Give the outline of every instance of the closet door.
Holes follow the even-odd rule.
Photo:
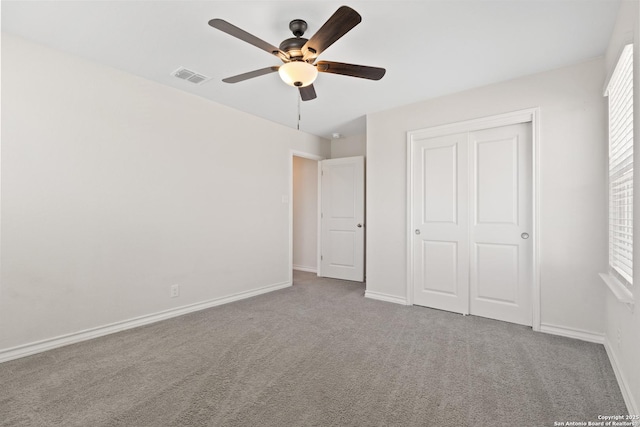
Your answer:
[[[413,141],[413,181],[412,199],[413,197],[412,228],[413,264],[414,304],[466,314],[469,310],[469,285],[468,188],[468,170],[467,133]]]
[[[471,202],[470,265],[470,314],[531,326],[532,322],[531,282],[532,272],[532,171],[531,123],[524,123],[469,133],[470,152],[472,160],[470,198]]]
[[[532,325],[532,207],[532,143],[530,122],[473,132],[430,138],[414,138],[412,144],[411,211],[412,279],[414,304],[465,314],[471,314],[526,325]]]

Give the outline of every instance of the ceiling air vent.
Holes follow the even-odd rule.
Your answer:
[[[190,70],[183,67],[181,67],[172,73],[172,75],[180,79],[188,81],[195,84],[200,84],[204,82],[209,79],[208,77]]]

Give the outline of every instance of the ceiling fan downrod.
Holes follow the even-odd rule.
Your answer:
[[[295,37],[286,39],[279,45],[279,49],[287,54],[291,61],[296,61],[303,59],[302,47],[307,43],[308,39],[301,37],[307,29],[307,25],[306,21],[299,19],[295,19],[290,22],[289,27]]]

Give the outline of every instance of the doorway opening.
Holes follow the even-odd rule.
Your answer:
[[[318,228],[318,160],[311,159],[294,155],[292,159],[292,196],[291,200],[292,218],[292,269],[294,270],[317,273],[317,262],[318,244],[317,240]]]
[[[319,179],[318,175],[319,162],[325,158],[316,155],[292,150],[290,154],[289,193],[289,281],[293,284],[293,270],[317,273],[318,269],[319,235],[319,209],[318,205]]]

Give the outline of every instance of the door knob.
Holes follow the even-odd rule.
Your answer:
[[[521,238],[523,239],[527,239],[529,238],[529,234],[525,232],[521,234]]]
[[[420,230],[418,229],[416,229],[415,232],[416,236],[417,235],[421,234]]]
[[[357,226],[358,228],[362,228],[362,224],[360,223],[358,223]]]

